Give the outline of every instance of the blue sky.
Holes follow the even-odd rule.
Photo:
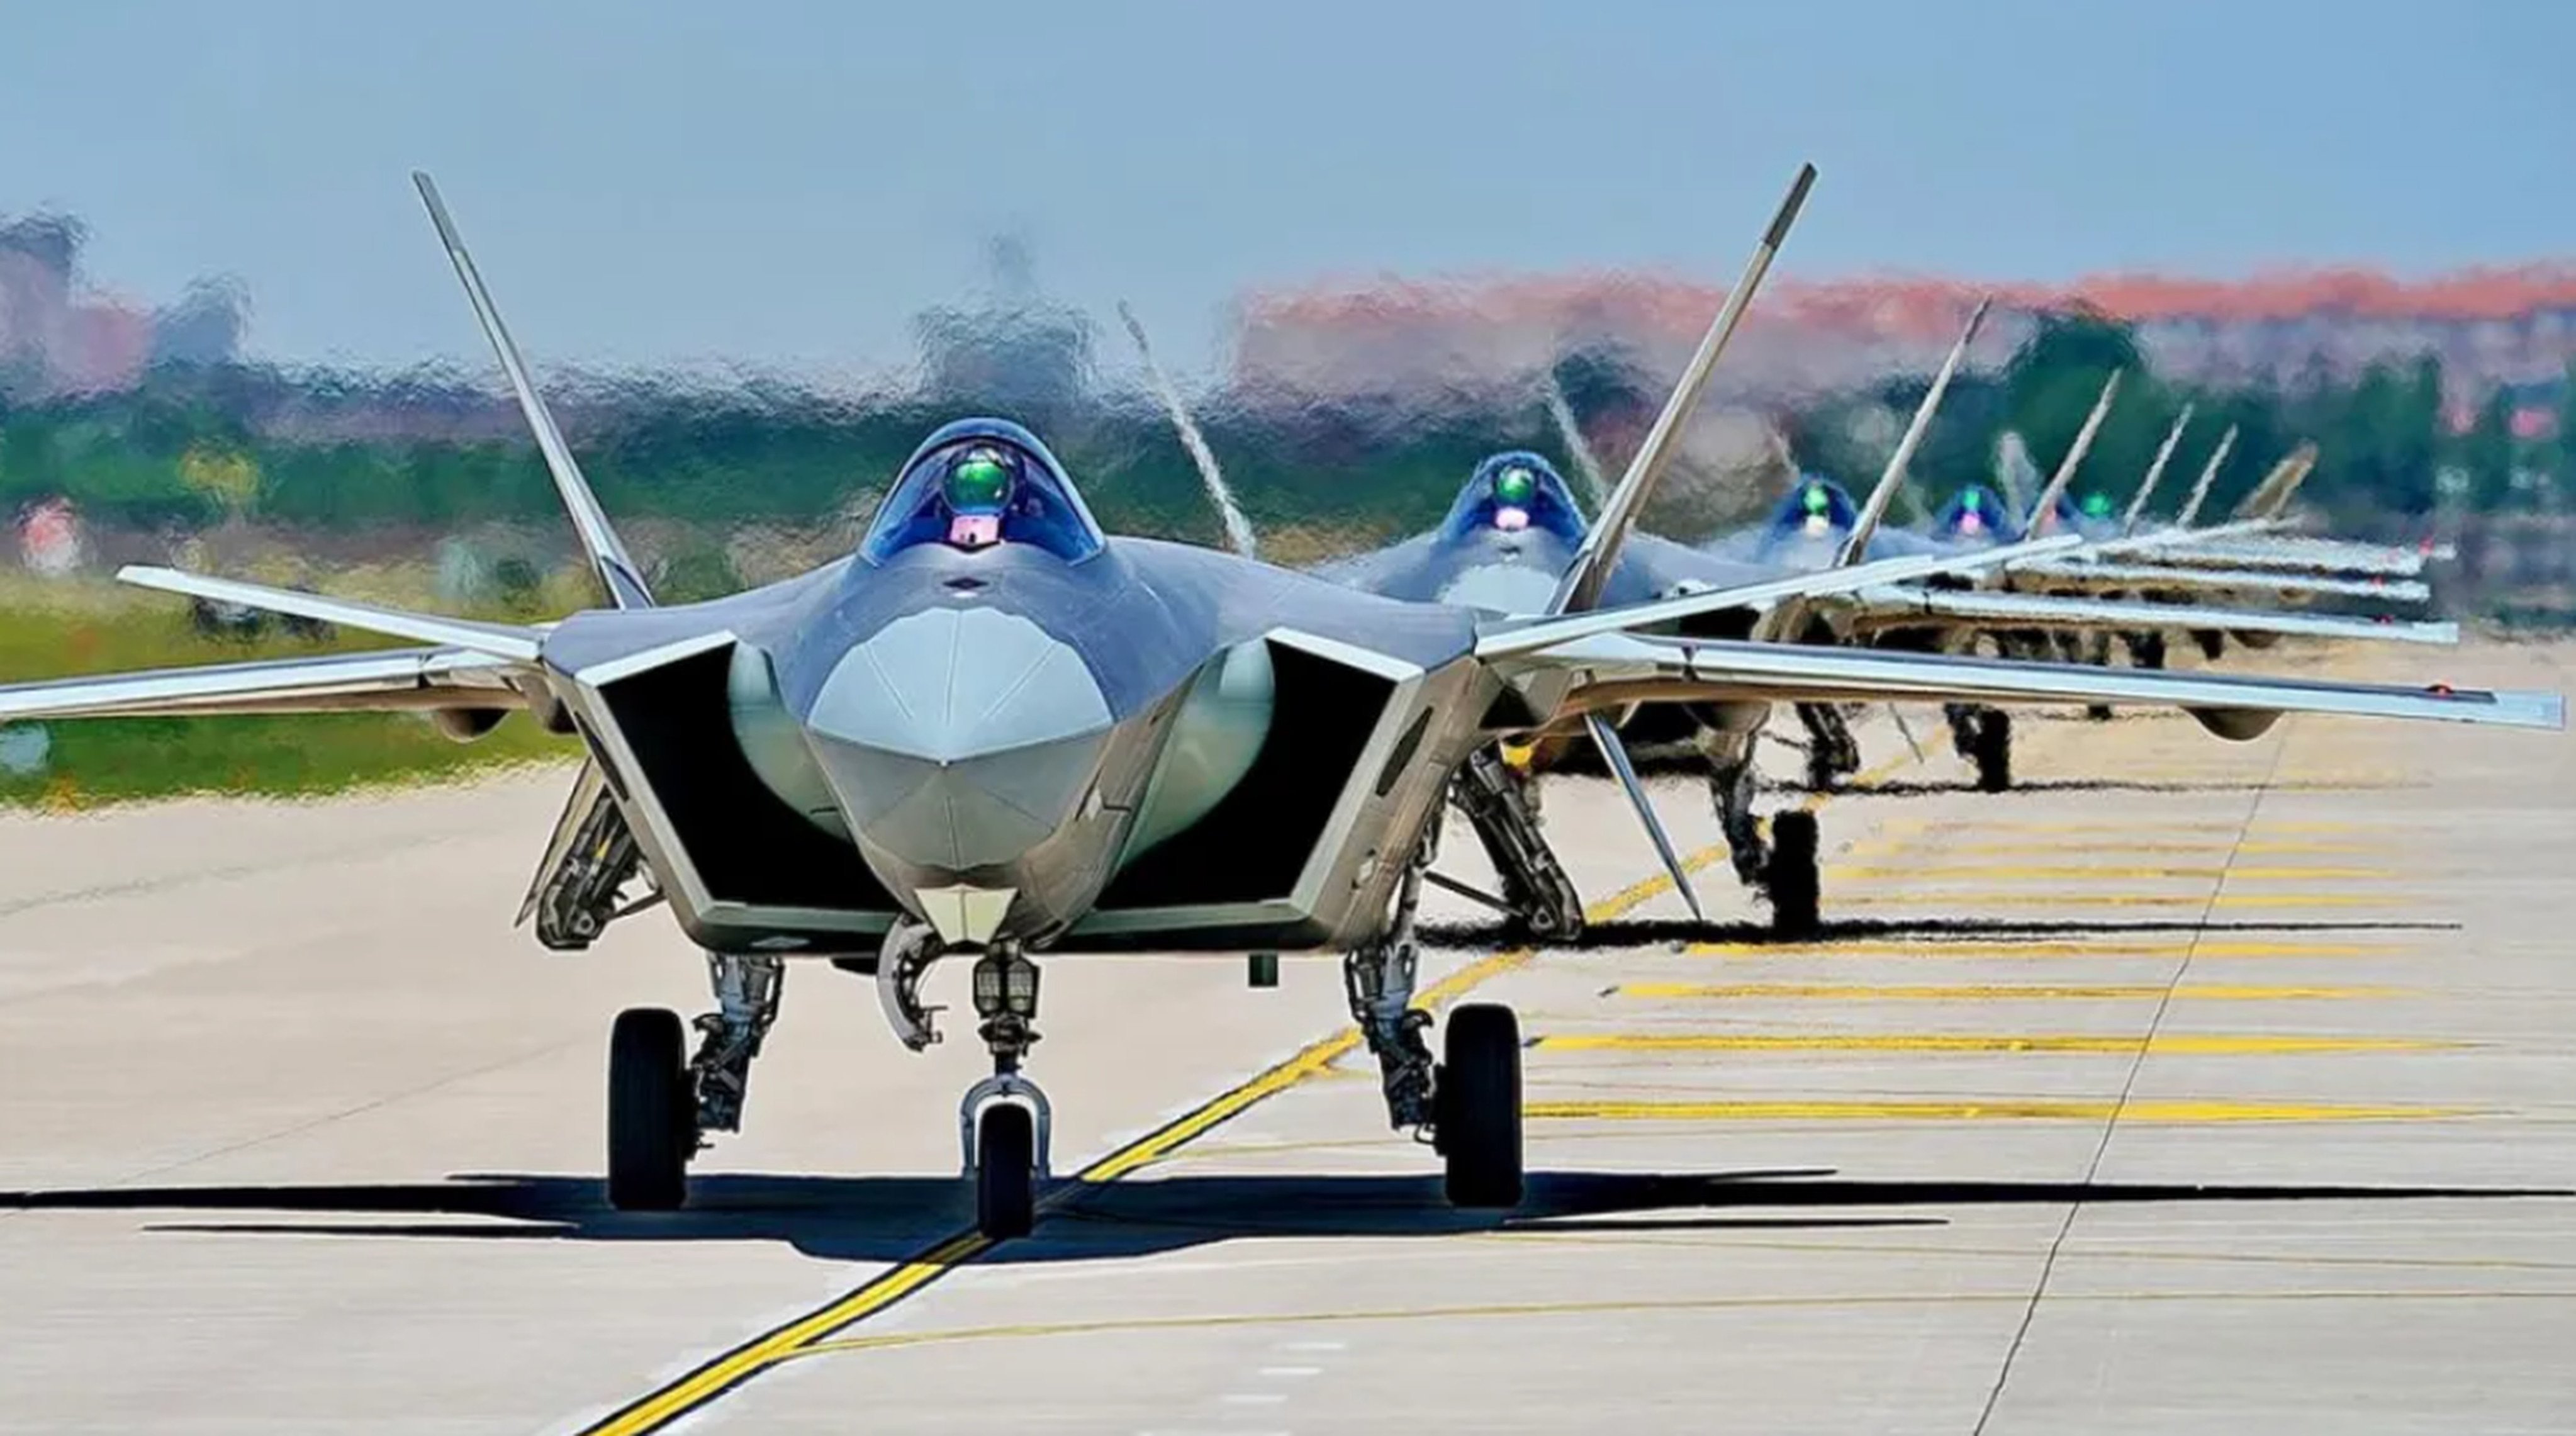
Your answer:
[[[799,369],[850,369],[900,357],[909,315],[976,282],[986,235],[1011,226],[1030,236],[1045,286],[1102,316],[1124,294],[1183,363],[1205,363],[1229,299],[1247,285],[1343,274],[1636,267],[1727,278],[1798,161],[1815,159],[1823,178],[1780,272],[1820,276],[1886,269],[2041,279],[2138,266],[2227,275],[2279,260],[2377,262],[2408,271],[2576,254],[2576,189],[2566,179],[2576,7],[2556,0],[2060,3],[1404,3],[933,3],[443,0],[440,4],[35,0],[12,7],[0,56],[0,213],[61,207],[90,221],[92,277],[133,296],[166,300],[199,273],[235,274],[254,295],[253,349],[276,357],[400,362],[481,352],[404,176],[415,165],[437,174],[512,322],[535,356],[602,364],[742,357]]]

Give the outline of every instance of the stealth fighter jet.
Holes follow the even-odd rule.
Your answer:
[[[530,895],[543,942],[575,947],[636,906],[620,890],[641,879],[707,955],[715,1006],[690,1029],[667,1009],[631,1008],[612,1025],[608,1069],[607,1191],[621,1209],[683,1203],[688,1163],[709,1132],[733,1130],[791,965],[870,971],[898,1038],[918,1049],[939,1036],[919,983],[935,960],[971,962],[977,1031],[994,1068],[959,1103],[960,1150],[986,1234],[1026,1233],[1050,1165],[1048,1102],[1022,1068],[1037,1033],[1042,957],[1067,950],[1335,951],[1394,1126],[1433,1137],[1453,1202],[1507,1208],[1521,1197],[1520,1036],[1507,1006],[1473,1003],[1448,1015],[1437,1062],[1415,996],[1414,910],[1447,797],[1470,758],[1503,742],[1540,740],[1637,703],[1700,703],[1751,729],[1779,701],[2113,702],[2177,704],[2242,737],[2290,711],[2563,728],[2557,694],[2202,677],[1656,635],[1655,627],[1938,570],[1952,559],[1895,560],[1613,608],[1601,606],[1653,476],[1813,178],[1805,170],[1631,471],[1591,524],[1542,612],[1510,620],[1454,604],[1386,598],[1225,552],[1103,533],[1071,476],[1037,436],[1011,423],[973,418],[936,429],[901,466],[855,552],[800,577],[710,602],[662,607],[584,481],[431,184],[418,183],[610,603],[546,626],[477,622],[155,569],[122,575],[147,586],[405,638],[416,647],[299,660],[149,671],[0,687],[0,719],[376,710],[426,712],[461,739],[484,733],[512,709],[582,741],[589,756]]]

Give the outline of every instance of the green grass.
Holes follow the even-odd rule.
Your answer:
[[[464,778],[514,765],[572,759],[580,753],[577,741],[545,733],[518,713],[472,744],[443,738],[420,714],[359,714],[288,716],[63,720],[44,724],[52,742],[44,772],[31,774],[0,773],[0,807],[42,806],[59,810],[190,794],[235,794],[296,797]],[[127,670],[314,655],[390,646],[355,634],[320,643],[273,636],[245,642],[197,635],[177,601],[146,599],[104,585],[12,583],[0,588],[0,682],[20,682]]]

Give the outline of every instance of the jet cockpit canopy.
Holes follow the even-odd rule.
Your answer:
[[[876,566],[913,547],[935,543],[970,552],[1000,544],[1018,544],[1044,550],[1068,562],[1083,562],[1104,548],[1103,534],[1053,455],[1026,429],[1003,420],[975,419],[944,425],[918,448],[879,508],[858,550],[861,560]]]
[[[1438,531],[1442,541],[1455,541],[1487,528],[1514,533],[1536,528],[1551,533],[1570,547],[1581,544],[1588,523],[1563,479],[1542,456],[1523,450],[1496,454],[1482,461],[1457,497]]]

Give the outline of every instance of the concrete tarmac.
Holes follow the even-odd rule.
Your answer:
[[[375,800],[289,805],[188,802],[0,826],[0,1432],[1024,1431],[2559,1432],[2576,1429],[2576,896],[2576,743],[2563,736],[2295,718],[2252,744],[2222,744],[2179,716],[2024,717],[2012,794],[1977,794],[1932,712],[1910,712],[1923,760],[1878,716],[1860,730],[1873,768],[1854,792],[1764,798],[1817,806],[1828,854],[1823,937],[1774,945],[1719,859],[1697,877],[1714,925],[1694,929],[1613,790],[1587,781],[1549,786],[1548,828],[1596,911],[1593,937],[1564,952],[1504,949],[1470,906],[1434,901],[1439,997],[1513,1004],[1525,1033],[1531,1199],[1508,1217],[1445,1209],[1431,1152],[1386,1127],[1371,1064],[1351,1048],[1333,959],[1289,957],[1278,990],[1247,990],[1240,959],[1053,959],[1032,1071],[1056,1101],[1059,1185],[1033,1239],[970,1242],[953,1109],[982,1066],[958,970],[939,975],[953,1040],[915,1056],[886,1034],[865,981],[801,965],[752,1084],[745,1130],[702,1157],[689,1211],[611,1213],[598,1185],[605,1032],[620,1006],[704,1006],[701,962],[658,913],[621,923],[589,954],[550,955],[507,926],[569,774],[548,772]],[[2576,645],[2338,656],[2334,671],[2459,684],[2576,687]],[[1716,833],[1695,783],[1657,787],[1666,820],[1705,863]],[[2232,667],[2305,672],[2321,661],[2278,649]],[[1442,866],[1480,878],[1462,833]]]

